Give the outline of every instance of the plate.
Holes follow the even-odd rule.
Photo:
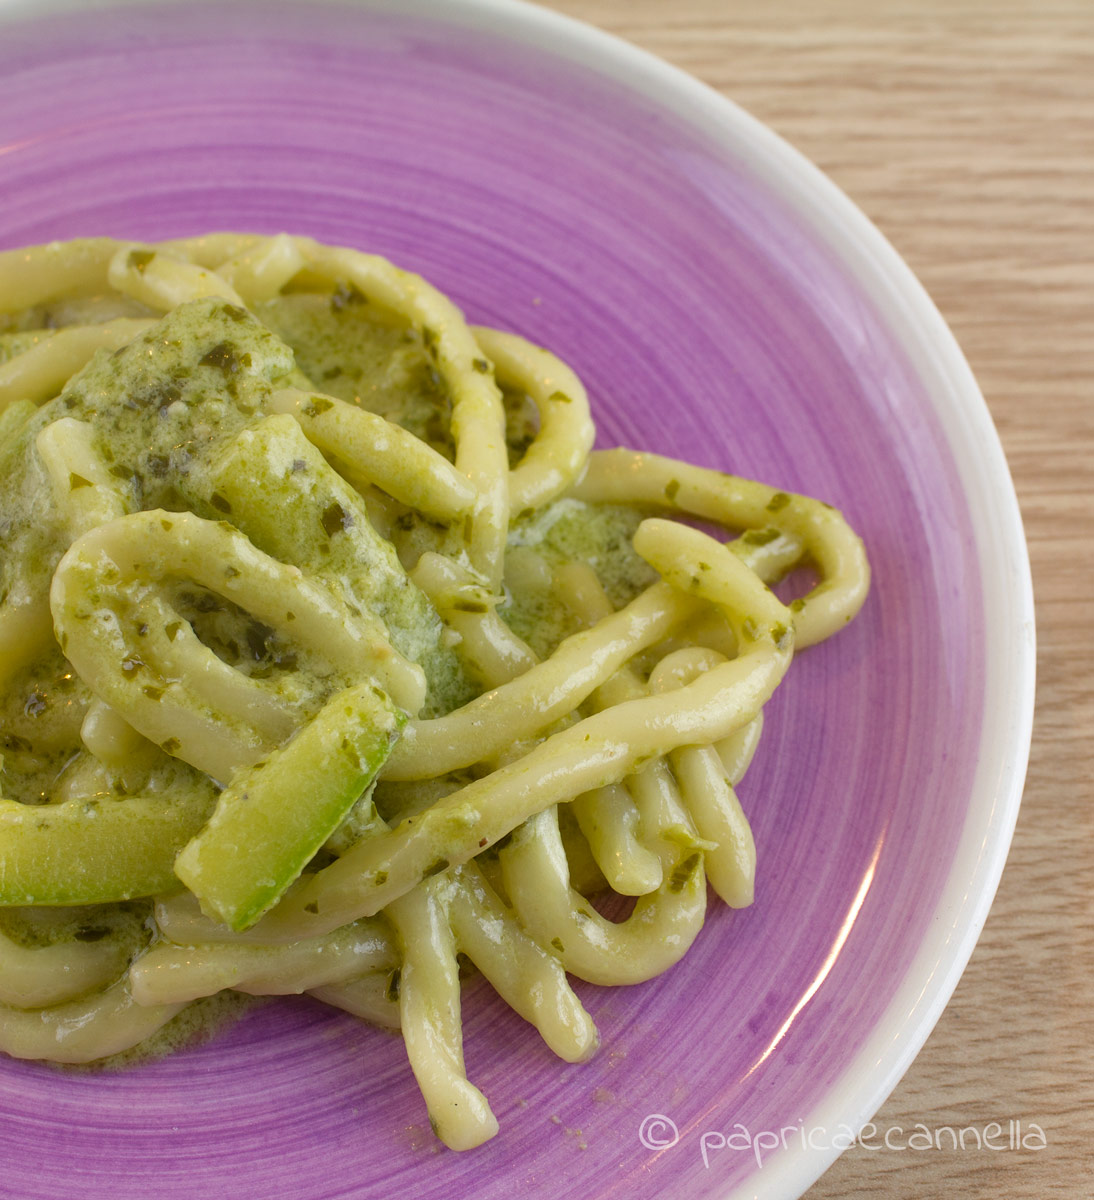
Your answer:
[[[741,790],[759,848],[757,903],[740,914],[716,907],[691,954],[664,977],[631,989],[580,989],[604,1039],[599,1056],[581,1067],[559,1063],[480,981],[466,988],[467,1066],[502,1123],[497,1139],[465,1155],[444,1151],[431,1135],[399,1041],[301,998],[261,1006],[211,1042],[122,1074],[72,1074],[7,1060],[0,1064],[0,1145],[6,1195],[34,1198],[300,1197],[607,1197],[799,1195],[860,1130],[911,1061],[954,988],[989,907],[1016,817],[1030,735],[1034,631],[1028,565],[1013,489],[985,405],[945,324],[894,251],[835,187],[774,135],[691,78],[595,30],[520,4],[452,0],[430,4],[9,5],[0,9],[0,247],[96,234],[149,240],[224,228],[298,232],[379,252],[424,275],[456,298],[472,320],[514,329],[562,354],[586,380],[603,444],[644,446],[821,497],[842,509],[867,542],[875,585],[861,617],[836,639],[803,653],[770,706],[760,752]]]

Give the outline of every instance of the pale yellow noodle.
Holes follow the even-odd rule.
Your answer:
[[[213,272],[194,264],[159,251],[149,250],[137,245],[119,249],[108,264],[107,281],[119,292],[156,311],[166,312],[188,301],[209,297],[219,297],[242,308],[243,300],[225,279]]]
[[[230,943],[181,946],[165,943],[154,947],[136,961],[130,975],[130,987],[135,1000],[143,1005],[184,1003],[229,988],[255,994],[298,994],[313,988],[350,981],[368,972],[395,967],[397,959],[389,932],[377,918],[344,926],[322,937],[279,946],[243,945]]]
[[[569,984],[561,958],[543,947],[521,924],[516,914],[499,898],[473,862],[454,871],[448,906],[448,917],[459,948],[470,957],[510,1007],[537,1028],[547,1045],[560,1057],[569,1062],[581,1062],[595,1051],[600,1041],[594,1023]]]
[[[583,470],[595,436],[585,389],[573,371],[554,355],[514,335],[478,326],[471,329],[482,351],[493,364],[498,377],[508,386],[523,389],[536,406],[539,418],[538,432],[518,464],[509,474],[509,504],[514,514],[529,512],[554,500],[576,481]]]
[[[23,1009],[39,1009],[64,1004],[88,993],[102,989],[117,980],[128,965],[128,948],[111,938],[90,942],[66,941],[50,945],[30,947],[22,945],[0,932],[0,1005]]]
[[[100,324],[42,332],[40,341],[31,349],[0,365],[0,409],[18,400],[26,400],[41,403],[57,395],[68,379],[87,363],[99,349],[113,350],[127,344],[153,324],[149,319],[117,318]]]
[[[62,418],[44,427],[37,436],[35,445],[51,481],[56,505],[64,520],[73,539],[99,525],[125,514],[126,507],[116,480],[110,474],[106,463],[94,448],[91,426],[72,418]]]
[[[572,494],[592,502],[643,503],[662,506],[721,523],[733,529],[773,529],[800,539],[802,550],[807,553],[823,578],[795,609],[796,644],[801,648],[831,635],[852,619],[863,603],[869,587],[869,570],[862,544],[837,511],[822,502],[721,472],[697,467],[654,454],[617,450],[591,453],[587,473]]]
[[[392,971],[374,971],[346,983],[328,984],[309,988],[308,993],[321,1002],[343,1010],[375,1025],[395,1031],[401,1030],[401,1020],[397,998],[393,999]]]
[[[73,1064],[92,1062],[134,1047],[161,1028],[185,1006],[181,1004],[138,1006],[130,993],[128,980],[123,980],[93,995],[51,1007],[24,1011],[12,1009],[0,1010],[0,1050],[16,1058],[41,1059]]]
[[[402,951],[402,964],[398,981],[401,1025],[408,1056],[428,1109],[430,1121],[439,1137],[453,1149],[471,1149],[495,1135],[499,1126],[483,1094],[467,1080],[464,1066],[460,1009],[460,986],[456,945],[446,908],[447,880],[438,877],[390,904],[387,912]]]
[[[471,482],[435,450],[404,429],[367,410],[331,397],[288,388],[272,393],[268,404],[272,411],[292,415],[312,443],[324,451],[337,455],[362,479],[378,487],[402,503],[442,522],[452,523],[471,510],[477,497]]]

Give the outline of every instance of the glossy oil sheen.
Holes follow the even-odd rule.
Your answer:
[[[865,539],[875,576],[862,616],[837,639],[802,654],[768,710],[764,740],[740,793],[755,830],[760,868],[755,907],[736,914],[717,906],[687,959],[660,979],[626,990],[578,988],[602,1032],[600,1055],[581,1067],[561,1064],[479,980],[465,992],[468,1070],[496,1110],[502,1133],[483,1149],[457,1156],[433,1140],[399,1040],[300,998],[260,1006],[211,1043],[121,1074],[63,1074],[42,1065],[0,1061],[0,1194],[36,1198],[319,1198],[722,1197],[736,1187],[763,1192],[763,1162],[740,1134],[797,1127],[837,1082],[900,986],[944,886],[963,821],[979,744],[985,670],[977,551],[958,475],[918,378],[867,296],[811,227],[751,173],[731,143],[717,143],[624,84],[495,31],[339,8],[181,9],[160,6],[30,20],[4,27],[0,45],[0,248],[94,233],[151,240],[224,228],[296,232],[385,254],[448,291],[473,320],[515,330],[563,355],[588,385],[603,445],[647,447],[819,496],[841,508]],[[677,1123],[679,1143],[650,1150],[638,1136],[645,1117],[657,1112]],[[702,1157],[704,1130],[739,1137]]]

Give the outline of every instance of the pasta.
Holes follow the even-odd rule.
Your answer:
[[[799,649],[839,631],[861,607],[869,582],[862,544],[836,511],[819,501],[643,452],[593,449],[594,429],[581,381],[556,357],[510,333],[469,326],[454,304],[421,279],[379,258],[297,237],[220,234],[149,245],[93,239],[0,253],[0,1049],[16,1057],[89,1062],[141,1044],[193,1001],[220,993],[306,994],[401,1033],[436,1134],[456,1150],[480,1144],[498,1130],[488,1103],[463,1070],[460,965],[466,958],[565,1061],[588,1059],[599,1037],[569,978],[612,987],[651,978],[678,961],[700,932],[711,888],[734,909],[752,902],[756,850],[736,791],[760,736],[763,708]],[[800,597],[784,605],[770,587],[803,570]],[[634,906],[623,921],[603,916],[601,897],[616,893]]]

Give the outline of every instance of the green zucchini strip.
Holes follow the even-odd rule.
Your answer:
[[[76,905],[109,902],[179,890],[172,866],[179,850],[201,829],[213,807],[215,793],[211,785],[201,787],[188,795],[79,798],[58,804],[30,805],[0,797],[0,905]]]
[[[205,828],[180,852],[174,868],[177,875],[196,896],[206,914],[238,931],[247,928],[275,903],[342,821],[376,776],[398,737],[406,717],[377,686],[366,683],[339,692],[284,745],[253,766],[236,771]]]

